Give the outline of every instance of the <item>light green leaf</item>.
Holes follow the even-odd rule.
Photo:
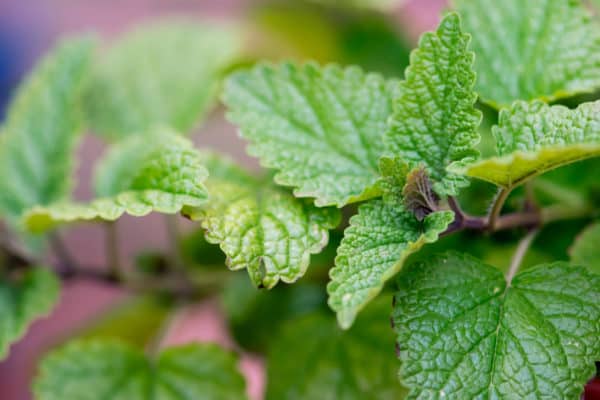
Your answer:
[[[45,268],[37,267],[27,267],[27,269],[12,271],[2,268],[0,280],[0,360],[4,359],[9,353],[10,345],[21,338],[25,333],[28,327],[34,320],[47,314],[51,311],[58,299],[59,293],[59,283],[54,274]]]
[[[377,183],[383,198],[387,202],[396,203],[401,202],[403,195],[403,189],[406,184],[407,177],[411,170],[408,164],[399,157],[394,157],[382,156],[379,161],[379,168],[381,176]]]
[[[78,341],[70,344],[52,353],[41,363],[39,375],[33,385],[36,400],[93,400],[100,399],[123,400],[218,400],[245,399],[245,383],[237,368],[237,360],[235,356],[212,344],[192,344],[163,350],[152,360],[136,349],[121,343],[108,341]]]
[[[389,298],[372,303],[357,320],[356,324],[348,331],[342,331],[331,317],[316,313],[288,322],[273,343],[268,355],[267,364],[267,400],[298,400],[313,399],[336,400],[397,400],[405,398],[406,390],[399,382],[397,376],[393,334],[388,325],[391,302]]]
[[[232,63],[241,46],[238,33],[231,26],[222,26],[187,20],[153,23],[140,26],[122,37],[101,56],[90,85],[86,93],[86,113],[90,124],[95,132],[112,139],[119,139],[128,135],[143,133],[157,126],[168,126],[181,132],[188,133],[195,127],[214,104],[216,95],[220,86],[223,70]]]
[[[78,108],[82,83],[85,78],[93,44],[89,39],[64,41],[57,45],[33,70],[18,90],[15,98],[10,107],[0,135],[0,214],[15,223],[25,209],[38,204],[45,205],[63,199],[71,190],[71,177],[73,166],[73,155],[81,127],[81,114]]]
[[[78,222],[98,219],[112,221],[118,219],[124,212],[134,216],[142,216],[152,212],[158,212],[171,214],[179,212],[183,206],[199,206],[207,200],[207,191],[203,184],[208,174],[201,162],[201,155],[188,140],[168,131],[157,131],[150,135],[134,136],[114,147],[109,153],[98,169],[97,190],[99,194],[111,197],[102,197],[85,204],[68,202],[56,203],[46,207],[34,207],[25,214],[24,221],[27,228],[33,232],[43,232],[61,223]]]
[[[454,214],[450,211],[435,212],[429,215],[420,223],[412,213],[407,211],[400,205],[386,203],[381,200],[372,200],[360,206],[358,214],[350,218],[350,226],[344,231],[344,238],[338,249],[335,266],[330,272],[331,281],[328,285],[329,305],[337,314],[339,324],[344,328],[350,327],[359,311],[381,291],[386,281],[400,271],[406,258],[411,254],[419,250],[423,245],[437,241],[439,234],[443,232],[454,219]]]
[[[459,189],[468,185],[468,180],[461,176],[448,172],[445,168],[452,163],[460,165],[474,161],[479,155],[476,146],[480,139],[477,129],[482,119],[481,112],[473,108],[478,95],[474,92],[475,74],[472,69],[474,54],[468,50],[470,36],[462,32],[459,16],[455,13],[450,13],[442,20],[436,32],[425,33],[420,40],[419,47],[411,55],[411,62],[405,73],[407,79],[401,83],[398,94],[394,99],[394,112],[390,120],[390,125],[385,137],[388,152],[400,157],[413,168],[421,165],[425,166],[434,183],[434,190],[441,195],[456,195]]]
[[[526,102],[517,101],[511,107],[500,112],[498,126],[493,127],[493,133],[496,139],[498,156],[482,160],[467,166],[456,168],[450,167],[456,172],[461,172],[473,177],[487,181],[506,188],[515,187],[538,175],[569,163],[600,155],[600,101],[581,104],[578,108],[572,110],[560,105],[550,106],[540,101]]]
[[[314,197],[317,206],[335,205],[339,206],[373,197],[378,194],[374,185],[378,176],[378,159],[384,149],[382,138],[391,109],[391,102],[396,83],[386,81],[377,74],[365,74],[357,67],[342,68],[332,65],[321,67],[311,63],[300,66],[285,62],[279,66],[260,65],[249,71],[237,72],[228,79],[225,86],[224,101],[229,108],[228,118],[240,128],[241,135],[250,141],[249,153],[260,158],[262,165],[279,170],[274,179],[278,184],[295,187],[294,194],[299,197]]]
[[[453,0],[463,18],[465,30],[473,35],[472,47],[477,56],[475,65],[478,80],[477,85],[478,91],[484,100],[495,106],[505,106],[516,100],[542,99],[548,101],[583,92],[589,92],[600,86],[600,28],[585,9],[581,1],[567,0],[525,1],[519,0]]]
[[[435,398],[456,399],[486,398],[507,399],[579,399],[586,382],[595,374],[594,362],[600,358],[600,276],[562,262],[541,265],[520,272],[508,286],[500,271],[470,256],[451,253],[409,266],[399,278],[399,289],[396,295],[393,322],[397,334],[401,363],[401,379],[410,390],[409,398]]]
[[[280,279],[289,284],[303,276],[309,264],[310,255],[321,251],[328,241],[328,229],[332,229],[339,224],[340,214],[338,210],[333,208],[317,208],[306,200],[294,198],[290,193],[249,175],[229,161],[214,154],[206,153],[203,160],[209,169],[211,175],[207,182],[207,186],[211,195],[208,202],[199,208],[188,208],[183,212],[193,220],[200,220],[206,232],[206,239],[212,243],[218,243],[227,257],[227,263],[230,269],[235,270],[246,268],[253,282],[260,287],[272,288]]]
[[[588,267],[593,272],[600,274],[600,223],[594,223],[581,232],[573,244],[570,250],[571,259],[574,264]]]

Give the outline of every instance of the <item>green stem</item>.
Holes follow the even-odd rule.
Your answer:
[[[539,229],[536,228],[531,230],[521,239],[513,256],[506,278],[508,285],[511,283],[518,270],[527,251],[530,247],[538,233]]]
[[[496,225],[503,207],[508,197],[512,190],[507,188],[502,188],[499,192],[495,199],[488,217],[488,221],[487,226],[488,224],[489,229],[493,231],[496,230]]]

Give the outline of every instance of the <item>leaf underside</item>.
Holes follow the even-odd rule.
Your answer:
[[[405,73],[407,79],[399,84],[398,94],[394,99],[394,112],[390,120],[390,125],[385,137],[386,151],[401,158],[412,167],[425,167],[433,181],[436,192],[441,195],[456,195],[459,189],[468,185],[468,180],[464,177],[447,171],[446,167],[453,163],[461,165],[475,160],[479,155],[476,146],[480,139],[477,130],[482,117],[480,112],[473,107],[478,95],[473,90],[475,83],[475,74],[472,69],[474,54],[468,50],[470,36],[462,32],[460,18],[456,13],[450,13],[442,20],[436,32],[425,33],[421,38],[419,46],[411,55],[411,62]]]
[[[92,43],[89,39],[61,41],[40,63],[30,74],[18,90],[15,98],[8,111],[6,122],[1,128],[0,139],[0,214],[16,223],[24,210],[38,204],[49,204],[64,198],[70,191],[72,186],[71,177],[73,166],[73,155],[81,125],[81,115],[78,104],[82,83],[91,57]]]
[[[103,54],[86,91],[85,111],[90,126],[97,133],[112,139],[119,139],[131,135],[144,133],[157,126],[167,126],[187,134],[195,127],[214,104],[223,71],[233,60],[240,48],[238,34],[230,27],[195,22],[185,20],[145,24],[122,37]]]
[[[250,141],[248,152],[259,158],[264,166],[278,170],[274,180],[279,184],[294,187],[294,194],[299,197],[314,197],[318,206],[335,205],[339,207],[349,203],[366,199],[377,195],[374,185],[378,175],[378,159],[384,150],[382,138],[391,109],[391,102],[396,83],[386,81],[377,74],[366,74],[356,67],[341,68],[334,65],[320,67],[311,63],[299,66],[291,63],[285,63],[278,66],[259,65],[249,71],[237,72],[227,80],[223,99],[229,110],[228,118],[239,127],[241,136]]]
[[[59,283],[55,277],[48,269],[39,267],[32,267],[25,271],[15,271],[11,274],[6,271],[2,271],[2,277],[0,281],[0,361],[8,355],[10,345],[20,339],[25,333],[28,326],[36,319],[49,313],[58,300],[59,290]]]
[[[97,191],[105,196],[86,204],[68,202],[56,203],[46,207],[35,207],[29,210],[24,217],[25,226],[32,232],[42,232],[64,223],[98,220],[114,221],[125,213],[135,216],[142,216],[152,212],[177,213],[185,206],[199,206],[207,200],[207,191],[203,184],[208,173],[201,163],[200,154],[188,140],[168,131],[158,131],[150,135],[135,136],[114,146],[98,168]]]
[[[542,99],[548,101],[570,96],[583,92],[589,92],[600,86],[600,29],[598,23],[591,18],[581,1],[565,0],[526,1],[518,0],[453,0],[463,19],[465,30],[473,35],[472,47],[477,56],[475,66],[477,73],[477,89],[483,100],[499,108],[519,99],[524,100]]]
[[[269,352],[267,362],[267,400],[293,400],[316,399],[356,400],[370,399],[375,400],[395,400],[404,398],[406,391],[398,381],[396,369],[397,363],[393,353],[394,342],[393,335],[387,323],[391,306],[389,298],[378,300],[369,306],[349,331],[341,331],[333,319],[319,313],[315,313],[289,322],[275,339]]]
[[[227,265],[233,270],[246,268],[254,284],[260,287],[271,288],[280,280],[290,284],[303,276],[309,264],[310,255],[319,252],[328,242],[328,231],[339,224],[340,212],[333,208],[317,208],[307,200],[294,198],[290,193],[263,180],[256,179],[225,158],[206,152],[203,157],[204,164],[209,168],[210,176],[206,184],[211,194],[207,203],[198,208],[185,208],[184,213],[193,220],[199,220],[206,231],[206,238],[209,242],[218,244],[227,256]]]
[[[455,170],[469,176],[484,180],[506,188],[515,187],[534,177],[564,165],[600,155],[600,101],[585,103],[573,110],[560,105],[550,106],[540,101],[526,102],[517,101],[510,109],[501,110],[499,118],[499,124],[492,129],[496,139],[498,156],[482,160]]]
[[[385,282],[396,274],[401,269],[406,258],[411,254],[419,250],[423,245],[437,241],[439,234],[443,232],[454,219],[454,214],[450,211],[435,212],[429,215],[421,222],[416,219],[413,213],[406,211],[401,205],[388,203],[381,200],[372,200],[360,206],[358,214],[350,218],[350,226],[345,230],[343,239],[338,249],[334,267],[330,271],[331,282],[327,286],[330,307],[337,313],[338,321],[344,329],[351,326],[358,312],[383,289]]]
[[[448,253],[425,262],[412,265],[403,272],[398,281],[399,289],[395,297],[393,324],[396,331],[402,366],[400,379],[411,389],[408,398],[464,399],[469,398],[563,398],[576,399],[581,395],[584,385],[595,374],[594,362],[600,358],[600,276],[591,274],[583,268],[572,266],[564,262],[540,265],[526,270],[515,277],[509,288],[500,271],[470,256],[453,253]]]
[[[108,341],[81,341],[72,343],[52,353],[42,361],[39,375],[34,384],[34,392],[37,400],[62,400],[66,399],[81,400],[103,399],[126,400],[220,400],[245,399],[245,383],[236,366],[237,360],[234,355],[210,344],[194,344],[166,349],[158,354],[155,360],[149,360],[142,352],[121,343]]]

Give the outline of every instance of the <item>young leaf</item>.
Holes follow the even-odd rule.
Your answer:
[[[570,250],[571,259],[574,264],[588,267],[593,272],[600,274],[600,223],[594,223],[588,227],[577,237]]]
[[[473,49],[477,55],[475,66],[478,79],[477,88],[482,98],[487,102],[498,107],[507,105],[516,100],[542,99],[548,101],[583,92],[589,92],[600,86],[600,27],[591,18],[581,1],[565,0],[532,1],[512,0],[497,1],[492,0],[453,0],[463,18],[465,29],[473,35]]]
[[[81,129],[81,117],[78,105],[82,82],[85,77],[91,54],[92,44],[91,40],[69,40],[61,43],[33,70],[17,92],[15,99],[9,108],[6,121],[0,134],[0,214],[15,223],[25,209],[38,204],[46,205],[64,198],[71,191],[71,175],[73,167],[73,155],[78,134]]]
[[[399,278],[399,289],[396,295],[393,322],[397,335],[402,365],[400,378],[410,390],[409,398],[442,398],[455,399],[478,398],[579,398],[585,383],[595,374],[594,361],[600,359],[600,276],[591,274],[583,268],[575,267],[563,262],[539,265],[518,274],[508,285],[500,271],[470,256],[452,252],[408,267]]]
[[[154,23],[141,26],[124,36],[104,53],[94,71],[93,78],[86,92],[86,112],[88,121],[95,132],[112,139],[119,139],[129,135],[148,132],[157,126],[166,126],[187,134],[214,104],[223,71],[233,60],[240,48],[238,35],[231,27],[202,24],[184,20],[164,23]]]
[[[344,238],[338,250],[334,268],[330,272],[331,281],[328,285],[329,305],[337,313],[338,321],[343,328],[350,327],[359,311],[381,291],[386,281],[395,275],[401,269],[406,258],[426,244],[434,242],[453,220],[454,214],[450,211],[441,211],[430,214],[421,222],[412,213],[407,211],[400,205],[386,203],[381,200],[372,200],[360,206],[358,214],[350,218],[350,226],[344,231]]]
[[[317,399],[358,400],[368,399],[377,400],[392,400],[405,398],[406,390],[398,381],[396,370],[396,361],[393,353],[394,343],[393,335],[387,323],[391,307],[389,298],[377,301],[370,305],[358,319],[355,325],[347,332],[340,330],[333,319],[320,313],[316,313],[291,321],[285,325],[281,333],[275,340],[268,354],[267,366],[267,400],[294,400]]]
[[[225,84],[224,101],[229,108],[229,119],[239,126],[241,135],[252,143],[247,150],[259,158],[264,166],[278,170],[274,180],[282,185],[295,187],[294,194],[299,197],[315,197],[317,206],[335,205],[339,206],[376,196],[377,191],[374,185],[378,176],[378,159],[384,149],[382,138],[391,109],[391,101],[396,82],[387,82],[377,74],[366,74],[356,67],[343,68],[333,65],[321,67],[311,63],[300,66],[287,63],[278,66],[260,65],[249,71],[234,73]]]
[[[59,290],[59,283],[53,274],[48,269],[39,267],[27,267],[27,269],[11,271],[2,270],[0,280],[0,361],[8,355],[10,345],[21,338],[25,333],[28,326],[36,319],[49,313],[58,300]]]
[[[24,215],[25,226],[32,232],[43,232],[59,224],[99,219],[112,221],[117,219],[124,213],[136,216],[142,216],[152,212],[177,213],[185,206],[198,206],[207,200],[207,193],[203,183],[208,174],[202,165],[200,154],[188,140],[168,131],[161,131],[148,135],[134,136],[114,147],[109,153],[98,169],[97,191],[105,196],[86,204],[81,204],[66,202],[53,204],[46,207],[34,207]]]
[[[493,127],[493,133],[496,139],[498,156],[482,160],[470,165],[451,169],[495,184],[507,188],[515,187],[536,176],[566,164],[600,155],[600,101],[585,103],[573,110],[560,105],[550,106],[540,101],[526,102],[517,101],[511,107],[500,112],[498,126]]]
[[[229,161],[214,154],[206,153],[203,160],[212,174],[206,183],[211,195],[208,202],[198,208],[186,208],[183,213],[193,220],[200,220],[205,231],[208,242],[220,244],[221,248],[227,256],[227,265],[233,270],[246,268],[253,282],[259,287],[272,288],[280,279],[289,284],[303,276],[309,264],[310,255],[319,252],[328,242],[328,229],[333,229],[339,224],[340,214],[337,209],[316,207],[306,200],[297,199],[286,191],[248,175]]]
[[[463,165],[478,158],[479,154],[475,147],[480,140],[477,130],[482,117],[481,112],[473,108],[478,95],[473,90],[475,82],[475,74],[472,69],[474,54],[468,50],[470,36],[462,32],[458,14],[450,13],[442,20],[437,31],[423,34],[418,47],[411,55],[411,63],[405,72],[406,80],[401,83],[397,95],[394,99],[394,110],[385,139],[388,151],[408,162],[411,167],[424,166],[434,182],[434,190],[441,195],[456,195],[459,189],[468,185],[467,179],[447,171],[446,167],[450,164]]]
[[[148,359],[142,352],[122,343],[107,341],[78,341],[70,344],[52,353],[42,362],[39,375],[34,384],[34,392],[37,400],[91,399],[164,400],[215,400],[246,399],[244,379],[237,370],[237,360],[235,356],[212,344],[192,344],[162,350],[154,360]]]

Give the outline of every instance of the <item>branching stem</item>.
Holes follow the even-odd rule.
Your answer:
[[[493,231],[496,229],[496,225],[501,213],[503,207],[511,191],[511,190],[506,188],[502,188],[499,192],[495,199],[490,212],[487,225],[490,230]]]

